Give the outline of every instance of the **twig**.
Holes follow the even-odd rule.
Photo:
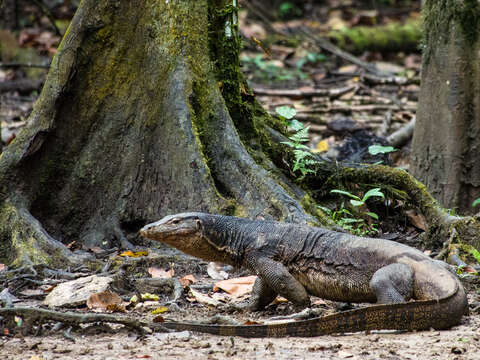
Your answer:
[[[332,98],[341,96],[342,95],[358,88],[357,86],[353,85],[334,89],[275,89],[260,88],[258,87],[252,89],[256,95],[279,96],[292,97],[297,98],[301,98],[317,96],[327,96]]]
[[[315,107],[314,112],[322,113],[331,112],[338,112],[345,113],[349,114],[353,112],[367,112],[382,111],[395,110],[399,110],[399,107],[397,105],[377,104],[369,104],[365,105],[346,105],[344,106],[338,105],[327,107]],[[414,111],[417,109],[412,106],[405,106],[404,108],[405,110]]]
[[[391,74],[379,70],[373,65],[363,61],[351,54],[342,50],[338,47],[333,44],[325,38],[321,38],[316,36],[309,31],[304,28],[299,30],[307,37],[314,41],[316,45],[325,50],[339,57],[360,67],[365,69],[370,72],[378,76],[391,76]],[[270,32],[274,32],[284,36],[289,36],[284,32],[276,29],[270,24],[270,20],[264,15],[259,13],[258,8],[254,3],[249,2],[245,2],[245,6],[256,13],[258,15]]]
[[[360,67],[378,76],[382,77],[391,76],[391,74],[379,70],[373,65],[363,61],[351,54],[347,52],[342,50],[336,46],[326,39],[317,36],[313,34],[308,30],[302,27],[301,31],[305,36],[309,38],[316,43],[316,45],[325,50],[339,57]]]
[[[399,147],[403,146],[412,137],[415,125],[416,119],[416,117],[413,117],[408,124],[393,133],[387,137],[387,141],[393,146],[398,148]]]
[[[382,124],[378,132],[378,135],[382,137],[385,137],[387,134],[390,128],[392,120],[392,115],[391,111],[387,111],[385,114],[385,116],[382,122]]]
[[[371,75],[373,74],[365,74],[361,76],[367,81],[365,82],[367,82],[373,85],[387,85],[385,84],[394,85],[404,85],[415,82],[414,80],[410,80],[405,77],[397,76],[391,76],[391,74],[388,75],[390,76],[382,76],[382,77]]]
[[[7,315],[12,316],[16,316],[28,318],[32,322],[54,321],[76,325],[81,324],[98,322],[115,323],[120,324],[138,331],[144,333],[144,327],[151,328],[156,330],[169,331],[161,326],[161,325],[130,318],[123,316],[117,316],[109,314],[102,314],[86,313],[82,314],[71,312],[60,312],[51,310],[27,307],[12,307],[8,308],[0,308],[0,315],[3,316]]]

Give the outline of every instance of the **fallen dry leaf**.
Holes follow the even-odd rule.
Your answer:
[[[474,274],[478,272],[475,268],[469,265],[462,267],[463,272],[467,273],[471,273]]]
[[[158,268],[154,267],[150,267],[149,269],[148,267],[148,272],[151,274],[152,278],[172,278],[174,274],[174,269],[172,268],[168,269],[170,270],[165,270]]]
[[[158,295],[149,293],[142,293],[141,296],[142,300],[148,300],[155,301],[159,301],[159,299],[160,299]]]
[[[124,304],[110,304],[106,306],[106,310],[110,312],[116,312],[125,313],[127,312],[126,307]]]
[[[202,304],[215,307],[221,304],[220,302],[210,297],[195,290],[190,288],[189,292],[191,296],[193,296],[196,301]]]
[[[425,218],[422,214],[417,214],[415,210],[407,210],[406,213],[412,225],[416,226],[415,227],[424,231],[426,231],[427,227],[427,224]]]
[[[325,152],[328,151],[328,144],[327,140],[322,140],[320,141],[319,141],[316,147],[312,152],[317,153]]]
[[[107,310],[108,306],[115,305],[121,305],[123,302],[122,298],[116,293],[108,290],[93,294],[88,298],[87,303],[87,307],[90,309],[103,309]]]
[[[262,323],[256,321],[250,320],[248,320],[244,322],[243,325],[261,325]]]
[[[285,298],[281,296],[277,296],[274,300],[273,303],[276,304],[285,303],[289,301]]]
[[[222,264],[214,262],[210,262],[207,267],[207,272],[210,277],[215,280],[221,280],[228,279],[228,273],[224,271],[224,267]]]
[[[143,251],[133,252],[130,250],[129,250],[121,253],[120,256],[125,257],[138,257],[145,256],[149,253],[147,251]]]
[[[179,281],[183,287],[189,286],[190,285],[196,282],[196,281],[195,277],[191,274],[189,274],[179,279]]]
[[[159,306],[161,307],[158,307],[151,311],[152,314],[155,315],[161,314],[168,311],[168,307],[163,306]]]
[[[165,319],[161,316],[156,316],[152,321],[152,322],[157,323],[165,322]]]
[[[242,296],[251,292],[255,281],[257,277],[255,276],[250,276],[246,277],[234,278],[231,279],[220,281],[214,284],[213,290],[217,291],[221,289],[236,298]]]

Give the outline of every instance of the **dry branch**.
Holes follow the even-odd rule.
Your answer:
[[[252,89],[256,95],[279,96],[291,97],[296,98],[301,98],[317,96],[326,96],[332,98],[338,97],[342,95],[358,88],[358,86],[352,85],[340,88],[326,89],[303,88],[293,89],[272,89],[256,87]]]
[[[53,321],[77,325],[82,324],[99,322],[120,324],[133,329],[141,333],[145,332],[144,328],[150,328],[159,331],[170,331],[163,328],[160,324],[156,324],[126,317],[107,314],[86,313],[62,312],[51,310],[28,307],[10,307],[6,308],[0,308],[0,316],[18,316],[31,323],[40,323],[48,321]]]
[[[407,124],[387,137],[388,142],[393,146],[396,147],[400,147],[407,143],[410,138],[412,137],[415,124],[416,120],[416,117],[413,117],[408,124]]]

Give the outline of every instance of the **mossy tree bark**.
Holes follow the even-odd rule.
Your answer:
[[[433,195],[446,207],[465,213],[473,212],[472,203],[480,194],[480,112],[480,39],[478,35],[480,28],[480,7],[477,0],[429,0],[424,3],[425,33],[425,48],[423,60],[421,91],[412,147],[412,156],[413,174],[424,182]]]
[[[84,260],[70,252],[64,244],[73,241],[89,246],[127,246],[140,227],[167,214],[184,211],[205,211],[231,214],[253,218],[260,217],[303,223],[331,225],[314,203],[331,189],[355,183],[355,186],[390,185],[405,192],[434,225],[431,237],[448,232],[460,219],[447,216],[419,183],[406,173],[385,167],[349,168],[322,162],[317,163],[317,174],[308,176],[301,182],[291,180],[290,153],[280,143],[285,126],[269,116],[256,102],[239,70],[238,61],[239,41],[236,30],[236,1],[219,0],[157,1],[153,0],[109,1],[83,0],[54,58],[44,87],[29,120],[29,125],[0,156],[0,262],[15,264],[29,262],[62,265]],[[472,237],[479,233],[475,227]]]
[[[230,1],[108,1],[85,0],[81,4],[55,56],[42,93],[29,120],[29,125],[0,157],[1,202],[0,223],[2,258],[9,263],[30,259],[35,262],[63,262],[65,258],[74,259],[63,244],[75,240],[89,246],[121,244],[128,247],[127,235],[136,233],[140,226],[170,213],[189,210],[231,213],[252,217],[261,216],[304,222],[312,220],[297,201],[303,192],[293,184],[277,179],[282,176],[266,169],[270,165],[262,150],[272,141],[260,131],[271,120],[255,102],[247,87],[240,87],[241,78],[238,66],[238,43],[235,9]],[[241,138],[248,142],[248,148],[242,144]],[[260,167],[253,157],[265,164]]]

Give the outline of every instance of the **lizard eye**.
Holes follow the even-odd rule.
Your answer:
[[[172,219],[171,222],[172,224],[176,224],[180,223],[180,219],[176,218],[174,219]]]

